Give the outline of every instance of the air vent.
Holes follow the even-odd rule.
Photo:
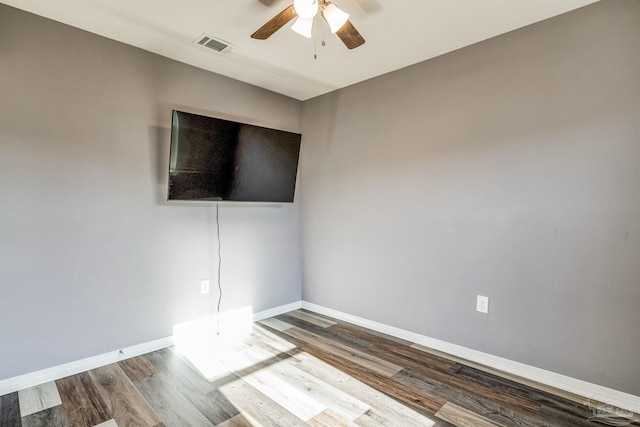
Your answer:
[[[215,37],[205,34],[200,35],[193,43],[212,50],[221,53],[229,53],[235,46],[225,41]]]

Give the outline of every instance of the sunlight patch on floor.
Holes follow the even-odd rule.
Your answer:
[[[176,351],[187,358],[192,365],[207,379],[212,379],[229,372],[229,367],[222,362],[227,358],[222,356],[232,348],[240,344],[251,332],[253,321],[252,306],[242,308],[220,314],[220,316],[211,316],[182,323],[174,326],[174,342]]]
[[[253,324],[253,307],[249,306],[220,314],[219,321],[217,316],[211,316],[182,323],[174,326],[174,341],[176,352],[182,355],[206,378],[210,380],[231,372],[240,372],[251,369],[264,362],[273,362],[274,354],[283,353],[295,349],[295,345],[272,332],[260,323]],[[249,337],[260,345],[249,344]]]

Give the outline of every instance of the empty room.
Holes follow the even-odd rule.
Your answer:
[[[640,426],[640,0],[187,0],[183,1],[1,0],[0,15],[0,427],[251,426]]]

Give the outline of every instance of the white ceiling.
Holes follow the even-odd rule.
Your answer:
[[[300,100],[304,100],[407,66],[595,2],[600,0],[332,0],[335,4],[350,14],[350,20],[367,41],[364,45],[349,51],[336,36],[325,30],[326,47],[321,46],[322,30],[316,40],[309,40],[291,31],[290,23],[265,41],[250,39],[251,34],[294,0],[2,0],[3,3],[201,68],[280,93]],[[221,54],[191,43],[204,32],[236,45],[230,54]],[[318,58],[313,58],[316,49]]]

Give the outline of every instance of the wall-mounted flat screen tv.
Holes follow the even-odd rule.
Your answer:
[[[169,200],[234,201],[245,202],[276,202],[280,203],[293,202],[301,140],[301,134],[262,127],[174,110],[172,120],[168,196]]]

